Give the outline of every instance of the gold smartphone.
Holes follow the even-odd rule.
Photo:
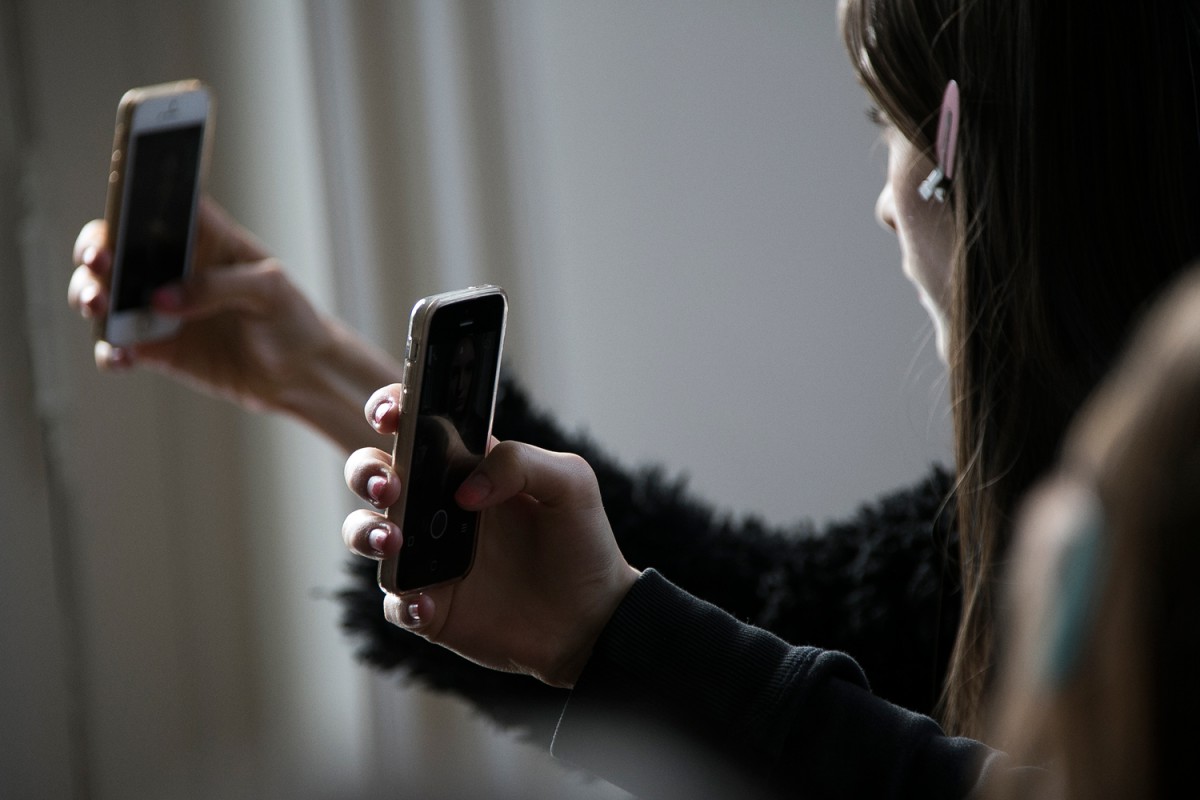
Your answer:
[[[188,80],[128,90],[119,103],[110,169],[105,214],[113,258],[109,313],[98,322],[98,335],[118,346],[164,338],[177,331],[179,320],[154,313],[150,300],[156,289],[183,280],[189,272],[195,237],[195,222],[210,146],[214,107],[211,90],[199,80]]]
[[[489,446],[509,302],[502,287],[488,285],[430,296],[418,301],[411,312],[404,371],[404,395],[392,459],[401,478],[402,490],[398,502],[390,508],[387,516],[401,528],[404,543],[398,556],[381,561],[377,578],[382,589],[394,593],[413,592],[466,577],[473,563],[480,515],[460,508],[453,500],[456,490],[482,460]]]

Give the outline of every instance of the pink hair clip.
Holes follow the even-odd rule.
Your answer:
[[[943,96],[935,145],[937,164],[933,170],[919,186],[919,194],[927,201],[933,198],[941,202],[945,201],[946,191],[953,176],[955,155],[958,135],[960,101],[958,85],[955,80],[949,80]]]

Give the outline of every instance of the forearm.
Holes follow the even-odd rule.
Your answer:
[[[597,643],[593,656],[570,698],[555,737],[554,754],[645,797],[714,797],[776,795],[869,797],[884,796],[966,797],[990,751],[978,743],[944,736],[933,721],[880,700],[869,692],[860,669],[845,655],[809,647],[794,647],[684,592],[652,572],[647,572],[626,598]]]
[[[390,442],[373,431],[364,419],[364,405],[377,388],[402,380],[403,366],[387,354],[335,320],[328,317],[325,321],[329,328],[328,342],[314,357],[306,360],[295,377],[280,393],[276,401],[279,409],[309,426],[348,452],[367,446],[390,448]]]

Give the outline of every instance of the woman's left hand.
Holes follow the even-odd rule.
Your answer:
[[[499,442],[458,489],[455,499],[462,508],[482,512],[475,562],[465,579],[421,593],[385,596],[384,613],[390,621],[490,668],[530,674],[551,685],[571,687],[579,676],[603,627],[639,575],[625,560],[618,549],[602,505],[595,475],[584,459],[515,442]],[[354,452],[346,463],[346,481],[351,490],[380,510],[398,500],[403,477],[392,468],[390,455],[372,447]],[[377,559],[402,553],[403,532],[380,512],[363,509],[350,514],[343,525],[344,542],[355,553]],[[367,404],[367,420],[381,433],[395,432],[402,387],[396,384],[379,390]]]

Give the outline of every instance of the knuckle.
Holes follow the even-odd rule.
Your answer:
[[[356,551],[364,551],[369,529],[377,523],[377,515],[364,509],[360,509],[352,512],[345,518],[342,528],[343,541],[349,549]]]
[[[277,257],[271,256],[263,260],[261,264],[261,275],[264,286],[273,296],[286,288],[288,280],[282,263]]]
[[[573,453],[560,453],[558,456],[563,465],[564,470],[568,471],[574,476],[589,478],[594,477],[594,472],[588,462],[580,455]]]
[[[98,247],[104,244],[106,227],[104,221],[100,219],[94,219],[85,224],[78,234],[73,250],[73,255],[76,263],[80,263],[84,251],[91,247]]]
[[[496,444],[492,449],[488,458],[494,467],[503,471],[517,471],[521,469],[525,460],[524,445],[513,441],[503,441]]]
[[[577,488],[585,487],[596,483],[595,474],[590,464],[580,455],[568,452],[551,453],[555,470],[568,484]]]

